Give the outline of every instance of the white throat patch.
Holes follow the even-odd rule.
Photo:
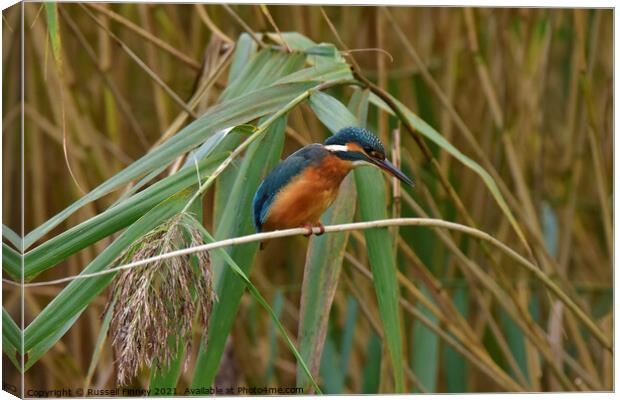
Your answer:
[[[344,152],[349,151],[348,147],[345,145],[325,145],[324,148],[329,151],[332,152]]]
[[[352,163],[354,167],[367,166],[371,166],[379,168],[376,165],[364,160],[357,160]]]

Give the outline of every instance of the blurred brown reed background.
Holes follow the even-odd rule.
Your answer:
[[[510,206],[525,230],[536,257],[547,272],[566,289],[609,338],[612,334],[612,280],[613,10],[389,7],[393,20],[378,7],[324,6],[324,10],[366,77],[395,96],[459,149],[486,168],[492,164],[511,195]],[[194,112],[198,115],[215,103],[227,84],[226,37],[234,41],[248,28],[256,32],[274,32],[274,26],[260,6],[234,5],[229,13],[222,5],[58,3],[62,72],[58,70],[43,3],[25,3],[25,150],[25,232],[32,230],[157,145],[183,109],[174,96],[186,103],[194,93],[202,73],[219,75]],[[458,265],[462,260],[429,228],[401,228],[396,232],[402,297],[406,302],[401,313],[408,386],[411,391],[458,392],[510,391],[490,378],[440,336],[420,323],[418,310],[454,339],[447,327],[449,316],[418,272],[428,271],[451,304],[462,313],[483,350],[524,389],[532,391],[565,390],[543,357],[476,278],[464,275]],[[379,313],[361,236],[351,235],[335,297],[318,379],[326,393],[373,393],[393,391],[387,352],[377,328]],[[483,267],[489,279],[513,285],[516,298],[546,334],[549,348],[574,389],[613,390],[612,357],[535,281],[497,254],[492,263],[481,246],[460,234],[449,234],[465,257]],[[296,386],[296,360],[277,336],[273,323],[250,295],[244,294],[216,382],[221,384]],[[106,300],[104,293],[91,303],[68,333],[26,373],[26,388],[83,387],[89,379],[92,387],[115,387],[115,369],[110,343],[106,342],[91,378],[88,374]],[[20,24],[19,5],[3,11],[3,181],[3,223],[20,232],[19,118]],[[296,338],[307,240],[298,237],[275,241],[259,255],[249,277],[271,304],[282,322]],[[429,147],[477,225],[522,254],[528,254],[478,176],[460,165],[439,146]],[[418,206],[430,216],[467,223],[439,183],[435,172],[408,135],[402,134],[402,157],[418,184],[410,194],[389,202],[406,216],[422,216]],[[317,6],[268,6],[268,11],[280,32],[298,32],[315,41],[339,44]],[[283,157],[308,142],[322,142],[328,132],[306,103],[289,113]],[[112,241],[111,236],[75,254],[39,278],[52,279],[77,273]],[[25,290],[25,322],[26,326],[63,289],[59,285]],[[107,209],[119,197],[116,191],[79,210],[43,238],[49,238]],[[391,144],[397,119],[373,107],[369,116],[370,127]],[[4,307],[16,320],[19,315],[19,290],[3,285]],[[204,196],[205,226],[213,230],[214,193]],[[193,353],[186,371],[180,375],[179,387],[190,386],[196,357]],[[148,370],[135,378],[134,385],[148,387]],[[137,64],[112,34],[149,66]],[[71,177],[63,151],[63,128],[66,134]],[[17,381],[18,374],[6,371],[4,381]],[[420,298],[420,294],[435,304],[435,313]],[[153,80],[153,75],[165,83],[174,95]],[[94,22],[87,11],[96,17],[106,29]],[[11,365],[3,354],[4,371]],[[499,274],[492,264],[506,267]],[[466,135],[469,130],[478,149]]]

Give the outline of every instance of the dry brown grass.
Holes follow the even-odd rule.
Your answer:
[[[520,240],[479,177],[440,147],[430,144],[426,155],[396,118],[372,106],[368,125],[391,145],[395,129],[401,144],[401,165],[416,179],[416,191],[388,193],[389,217],[429,216],[479,227],[535,263],[584,309],[608,338],[613,334],[612,204],[613,128],[613,10],[600,9],[389,8],[329,6],[324,11],[348,49],[383,49],[379,51],[352,51],[365,77],[396,97],[492,175],[522,228],[531,253]],[[25,232],[29,232],[83,195],[66,169],[65,151],[76,181],[88,192],[194,120],[215,103],[227,85],[230,71],[230,42],[247,29],[258,33],[298,31],[316,42],[338,42],[318,6],[230,6],[233,15],[220,5],[59,3],[62,73],[52,56],[45,15],[40,3],[25,3]],[[536,279],[518,271],[511,261],[459,234],[402,227],[394,244],[402,309],[402,332],[409,387],[441,392],[508,390],[489,378],[488,365],[494,365],[526,390],[612,390],[612,354],[605,351],[555,298],[550,298]],[[187,345],[200,343],[201,332],[190,330],[193,313],[207,314],[210,296],[196,306],[188,298],[211,291],[205,270],[190,269],[186,259],[126,272],[115,290],[118,295],[113,323],[118,364],[107,340],[90,377],[89,369],[101,328],[106,296],[100,295],[55,346],[26,372],[26,387],[115,387],[117,373],[136,386],[149,387],[149,371],[138,368],[156,356],[164,365],[170,361],[169,328],[186,351],[187,370],[179,377],[179,387],[190,387],[197,361]],[[331,312],[319,380],[328,393],[392,392],[393,386],[374,288],[363,235],[350,236]],[[235,369],[235,384],[295,386],[296,361],[282,342],[275,339],[275,325],[247,293],[242,297],[231,337],[227,369]],[[14,7],[3,12],[3,224],[20,232],[20,163],[19,10]],[[275,241],[255,259],[250,278],[270,302],[280,301],[279,319],[293,336],[297,334],[307,241],[298,237]],[[305,144],[323,141],[328,132],[305,102],[289,114],[283,157]],[[112,235],[79,252],[39,276],[43,281],[77,273],[113,241]],[[132,259],[194,242],[170,224],[127,254]],[[203,198],[203,225],[213,233],[230,188],[226,172],[217,187]],[[86,206],[42,238],[42,242],[102,212],[118,199],[118,191]],[[61,292],[59,287],[40,287],[25,291],[25,326]],[[19,291],[4,286],[4,308],[19,322]],[[333,87],[329,93],[345,102],[352,90]],[[19,379],[4,356],[5,382]],[[157,177],[162,178],[178,168],[180,161]],[[187,281],[199,285],[190,291]]]

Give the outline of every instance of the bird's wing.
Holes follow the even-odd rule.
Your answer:
[[[284,187],[305,168],[309,165],[320,160],[324,155],[325,149],[319,144],[311,144],[300,149],[278,164],[267,176],[258,189],[254,197],[253,201],[254,223],[257,231],[261,231],[262,226],[268,213],[271,204],[280,190]]]

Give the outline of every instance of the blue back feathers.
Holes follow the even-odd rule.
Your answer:
[[[312,144],[302,148],[288,157],[274,168],[260,185],[253,199],[253,206],[254,224],[258,232],[262,231],[262,226],[268,213],[269,208],[279,191],[283,188],[295,177],[312,164],[319,163],[329,153],[319,144]]]
[[[330,152],[319,144],[312,144],[302,148],[288,157],[274,168],[260,185],[253,199],[253,208],[254,224],[258,232],[262,231],[262,227],[268,214],[270,207],[279,191],[285,187],[308,166],[320,163]],[[381,141],[374,135],[366,129],[355,127],[348,127],[342,129],[325,141],[325,145],[345,145],[350,142],[358,145],[368,153],[373,151],[384,155],[385,151]],[[363,153],[352,152],[340,152],[334,153],[344,159],[354,160],[367,158]]]

